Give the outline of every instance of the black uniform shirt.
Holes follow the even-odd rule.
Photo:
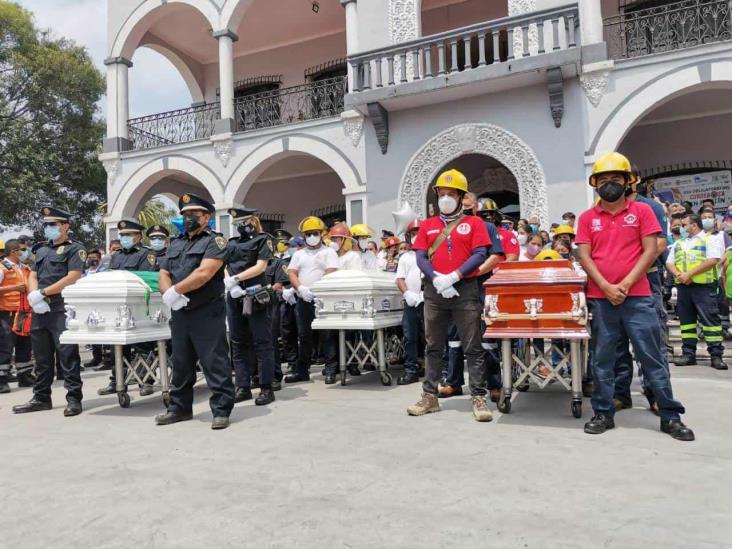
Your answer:
[[[146,247],[142,249],[146,252],[146,257],[141,266],[140,270],[150,272],[158,272],[160,269],[160,259],[167,254],[167,248],[159,251],[156,251]]]
[[[235,237],[229,240],[228,247],[229,251],[229,255],[227,263],[229,272],[232,276],[238,274],[255,265],[258,260],[270,261],[273,256],[273,250],[272,237],[266,233],[260,233],[250,239]],[[258,276],[248,280],[243,283],[245,287],[249,287],[259,285],[267,285],[266,272]]]
[[[290,288],[290,282],[288,272],[288,267],[291,259],[290,255],[286,257],[278,258],[274,257],[271,261],[266,272],[268,283],[273,285],[279,283],[286,288]]]
[[[159,259],[159,268],[168,271],[174,285],[182,281],[198,268],[204,259],[213,259],[220,260],[225,262],[227,257],[227,243],[225,238],[218,233],[207,229],[191,237],[185,232],[172,240],[166,255]],[[224,265],[201,287],[184,295],[191,300],[185,309],[190,310],[219,299],[223,299],[224,290],[223,277],[224,279]]]
[[[145,249],[141,245],[137,245],[129,249],[121,249],[112,256],[109,267],[109,270],[140,271],[144,270],[143,265],[146,261],[147,254]]]
[[[81,244],[68,240],[60,244],[48,243],[37,250],[32,270],[37,273],[38,288],[43,289],[57,282],[66,276],[71,271],[85,272],[86,250]],[[64,311],[64,302],[60,293],[47,297],[52,312]]]

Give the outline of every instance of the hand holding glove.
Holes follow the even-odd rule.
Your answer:
[[[433,280],[433,285],[439,294],[448,288],[451,287],[460,280],[459,275],[457,271],[452,271],[454,272],[444,275],[437,273]]]
[[[233,299],[237,299],[244,296],[246,294],[246,290],[240,286],[237,285],[229,289],[229,294]]]
[[[34,306],[39,303],[44,301],[44,297],[41,293],[40,290],[35,290],[31,292],[30,292],[27,297],[28,301],[31,306]]]
[[[311,290],[307,287],[300,285],[298,289],[298,294],[304,301],[308,302],[312,302],[314,298],[314,295]]]
[[[42,301],[35,303],[37,304],[32,305],[32,309],[35,314],[41,315],[50,312],[50,305],[44,300],[40,300]]]
[[[233,288],[239,285],[239,281],[238,277],[234,276],[230,276],[232,277],[228,277],[224,278],[224,284],[227,292],[228,292]]]
[[[293,288],[283,289],[282,294],[283,299],[287,304],[291,305],[295,305],[296,301],[295,293],[295,289]]]
[[[448,286],[446,289],[441,292],[440,293],[441,296],[446,299],[451,299],[459,296],[459,293],[455,290],[453,286]]]
[[[173,309],[173,305],[183,297],[183,295],[178,293],[175,289],[175,286],[173,285],[166,291],[164,293],[162,297],[163,303],[175,311],[179,309]]]

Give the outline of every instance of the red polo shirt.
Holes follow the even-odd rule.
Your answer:
[[[435,252],[431,261],[435,271],[444,274],[451,273],[460,267],[471,256],[474,249],[489,246],[491,242],[483,220],[476,216],[465,216],[458,226],[452,231],[450,237],[444,240]],[[427,219],[422,223],[412,246],[413,250],[423,250],[428,251],[432,244],[444,229],[446,225],[438,215]],[[477,275],[477,270],[465,278],[471,278]]]
[[[500,257],[499,263],[506,262],[506,256],[513,253],[517,258],[520,254],[520,248],[518,240],[513,232],[504,229],[500,227],[497,227],[499,238],[505,255]]]
[[[625,208],[614,214],[607,212],[600,204],[582,213],[577,223],[576,244],[589,244],[591,248],[591,256],[604,278],[611,284],[620,283],[629,273],[642,255],[642,237],[662,233],[661,228],[652,209],[647,204],[626,200]],[[647,277],[643,276],[629,291],[628,296],[650,296],[651,292]],[[605,298],[605,295],[590,277],[588,284],[588,298]]]

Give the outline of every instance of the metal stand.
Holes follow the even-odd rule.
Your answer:
[[[141,354],[137,354],[131,364],[123,355],[124,345],[114,345],[114,363],[116,379],[116,390],[120,407],[129,408],[131,400],[127,390],[128,384],[135,383],[142,386],[146,380],[152,380],[153,384],[160,386],[164,405],[168,406],[170,401],[169,386],[168,358],[165,340],[158,340],[157,345],[157,354],[151,353],[153,358],[147,358]]]
[[[375,338],[369,346],[360,337],[355,345],[346,340],[346,330],[339,330],[339,337],[340,349],[339,354],[341,381],[341,385],[347,385],[347,367],[353,364],[361,370],[366,363],[377,363],[379,366],[379,373],[382,385],[386,386],[390,386],[393,380],[392,376],[388,371],[386,356],[384,329],[377,329]]]

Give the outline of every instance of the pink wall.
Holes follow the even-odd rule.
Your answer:
[[[485,21],[507,16],[507,2],[503,0],[469,0],[460,3],[433,9],[429,9],[429,3],[424,3],[422,13],[422,35],[425,36]]]

